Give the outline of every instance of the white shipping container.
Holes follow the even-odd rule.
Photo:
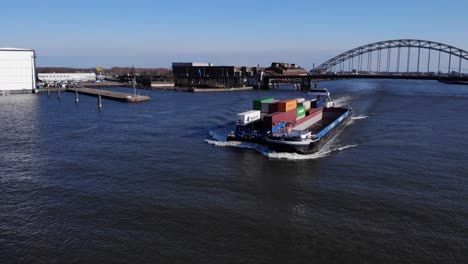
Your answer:
[[[0,48],[0,91],[17,92],[32,92],[36,85],[35,58],[34,50],[6,48]]]
[[[305,107],[306,111],[307,110],[311,108],[311,101],[310,100],[304,101],[300,104]]]
[[[297,98],[296,101],[297,99],[297,103],[301,103],[305,101],[305,98]]]
[[[239,125],[245,125],[251,123],[255,121],[260,120],[261,116],[261,112],[258,110],[251,110],[249,111],[237,114],[237,122],[235,122]]]
[[[269,113],[269,105],[272,104],[278,103],[281,100],[272,100],[274,101],[265,102],[261,104],[261,112],[264,113]]]

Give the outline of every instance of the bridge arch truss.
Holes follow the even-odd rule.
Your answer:
[[[354,60],[357,59],[357,69],[361,72],[364,62],[364,60],[367,59],[367,68],[372,70],[372,56],[376,51],[377,61],[377,70],[379,73],[382,69],[382,63],[384,63],[383,69],[390,73],[391,65],[391,51],[397,49],[397,66],[396,71],[400,72],[401,57],[404,51],[403,49],[407,48],[406,60],[407,58],[406,71],[410,72],[410,61],[411,57],[410,53],[412,48],[417,48],[417,72],[420,72],[421,53],[421,49],[428,49],[427,70],[429,73],[431,56],[431,51],[438,51],[438,72],[440,72],[441,58],[441,54],[444,53],[448,54],[448,74],[451,71],[452,57],[458,57],[458,72],[462,73],[462,61],[468,61],[468,52],[462,49],[442,43],[432,41],[411,39],[398,39],[396,40],[381,41],[361,46],[345,52],[325,62],[314,69],[313,72],[318,73],[323,73],[335,68],[338,64],[343,70],[345,67],[345,61],[348,61],[350,69],[354,67]],[[386,49],[388,53],[381,52]],[[367,54],[367,58],[366,57],[362,55]],[[387,58],[384,58],[385,54]]]

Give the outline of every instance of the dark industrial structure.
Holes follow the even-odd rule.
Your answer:
[[[271,76],[279,76],[277,75],[286,76],[303,76],[307,75],[307,71],[303,68],[296,64],[286,63],[273,62],[270,67],[266,68],[265,70],[265,74]]]
[[[266,68],[263,73],[261,77],[262,88],[267,89],[272,86],[283,84],[297,84],[300,89],[310,89],[311,85],[311,78],[308,73],[305,69],[296,64],[288,63],[273,62],[270,67]]]
[[[172,68],[175,86],[202,87],[214,88],[235,87],[241,87],[249,84],[249,79],[257,78],[258,71],[258,67],[225,66],[215,66],[210,63],[195,63],[191,62],[183,63],[173,63]]]
[[[432,41],[411,39],[399,39],[376,42],[358,47],[338,55],[308,72],[297,64],[273,62],[270,67],[263,69],[256,67],[214,66],[208,63],[204,64],[196,63],[173,63],[173,72],[176,85],[183,86],[226,87],[242,86],[247,84],[267,89],[282,84],[292,84],[301,89],[310,89],[311,83],[323,80],[330,80],[364,78],[436,80],[464,84],[468,83],[468,75],[463,66],[468,62],[468,52],[462,49],[442,43]]]

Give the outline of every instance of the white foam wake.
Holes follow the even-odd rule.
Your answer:
[[[297,160],[312,160],[326,157],[333,153],[333,152],[337,152],[342,151],[346,149],[355,147],[358,145],[348,145],[346,146],[333,148],[331,149],[324,149],[319,151],[315,153],[309,154],[288,153],[282,152],[276,152],[272,151],[268,152],[262,152],[262,154],[270,158],[276,159]]]
[[[311,154],[303,154],[293,153],[281,152],[267,151],[265,152],[261,152],[263,155],[269,158],[273,159],[294,160],[312,160],[327,157],[329,153],[321,152],[321,151]]]
[[[241,148],[256,149],[264,146],[254,143],[235,141],[226,141],[228,133],[227,130],[220,130],[222,129],[215,131],[209,131],[209,136],[210,134],[211,139],[205,139],[205,141],[209,144],[221,147],[234,147]]]
[[[349,102],[350,104],[352,98],[350,97],[352,96],[343,96],[345,97],[341,97],[335,100],[333,100],[335,106],[340,107],[344,106],[349,105]]]
[[[338,147],[331,150],[328,152],[341,151],[349,148],[353,148],[359,146],[356,144],[352,145],[349,145],[341,147]]]
[[[205,139],[205,143],[206,142],[209,144],[214,145],[220,147],[233,147],[244,148],[255,149],[258,145],[259,144],[251,143],[236,141],[219,141],[215,140]]]
[[[328,148],[324,148],[316,153],[308,154],[303,154],[284,152],[276,152],[271,150],[267,147],[263,145],[254,143],[243,142],[235,141],[226,141],[226,136],[221,136],[221,134],[214,131],[210,131],[211,139],[204,139],[209,144],[214,145],[220,147],[232,147],[248,149],[252,149],[271,159],[294,160],[312,160],[326,157],[335,152],[343,151],[344,150],[358,146],[359,145],[349,145],[345,146]],[[333,141],[328,143],[333,144]]]
[[[352,117],[352,120],[359,120],[368,118],[370,116],[364,115],[360,115],[362,116],[358,116]]]

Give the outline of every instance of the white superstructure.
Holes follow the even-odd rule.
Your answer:
[[[329,107],[333,107],[334,105],[334,103],[330,97],[330,93],[326,90],[328,89],[312,89],[307,93],[310,95],[315,97],[316,95],[316,108]]]
[[[35,51],[30,49],[4,48],[0,48],[0,93],[31,93],[36,87]]]
[[[96,81],[96,77],[97,78],[95,73],[39,73],[38,76],[39,80],[40,80],[46,83],[57,82],[79,82]]]

